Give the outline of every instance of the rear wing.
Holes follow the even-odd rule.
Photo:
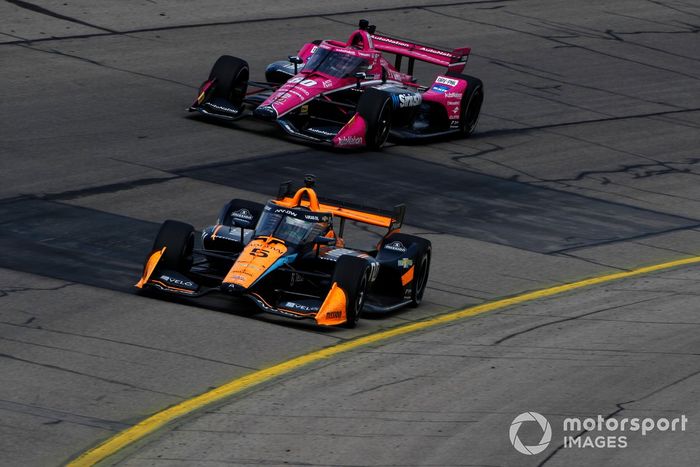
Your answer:
[[[319,211],[332,213],[335,216],[341,218],[340,235],[342,235],[345,219],[348,219],[370,225],[387,228],[390,231],[398,230],[402,226],[405,213],[405,205],[401,204],[395,206],[393,210],[388,210],[380,209],[350,202],[319,197],[315,206]],[[299,203],[303,206],[309,206],[314,202],[310,199],[302,199],[296,200],[292,192],[292,181],[287,181],[280,185],[277,197],[277,202],[283,205],[288,204],[290,205]]]
[[[419,60],[425,62],[441,66],[445,66],[449,72],[461,73],[466,65],[471,49],[468,47],[459,48],[449,51],[414,43],[409,42],[377,34],[371,34],[375,49],[396,55],[395,68],[400,71],[402,57],[407,57],[409,60],[407,73],[412,76],[415,60]]]

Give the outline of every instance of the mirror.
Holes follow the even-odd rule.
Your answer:
[[[354,77],[357,79],[356,84],[356,88],[359,89],[360,89],[361,85],[361,81],[367,78],[367,74],[365,72],[361,71],[359,72],[354,73]]]
[[[338,240],[334,237],[329,237],[319,236],[315,238],[314,243],[324,245],[330,245],[332,246],[336,244],[336,240]]]
[[[303,64],[303,60],[298,56],[288,56],[289,63],[290,62],[294,64],[294,74],[296,75],[298,72],[298,65]]]

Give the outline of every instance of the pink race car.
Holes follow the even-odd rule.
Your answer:
[[[196,100],[189,109],[210,117],[231,121],[250,116],[277,123],[290,135],[312,142],[347,148],[367,147],[373,149],[381,147],[391,135],[396,140],[418,139],[451,134],[469,135],[475,130],[484,96],[483,83],[477,78],[462,74],[471,48],[459,48],[450,52],[377,34],[373,25],[361,19],[358,29],[351,34],[347,42],[328,40],[308,43],[286,61],[275,62],[266,67],[266,82],[249,81],[249,66],[245,60],[227,55],[221,56],[214,65],[208,79],[201,86]],[[412,77],[415,60],[446,67],[446,72],[437,76],[431,86],[422,86]],[[404,57],[408,61],[406,73],[400,71]],[[393,65],[384,57],[388,54],[396,56]]]

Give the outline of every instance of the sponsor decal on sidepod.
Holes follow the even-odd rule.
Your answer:
[[[407,250],[405,246],[399,241],[394,241],[384,246],[384,249],[401,252],[406,252]]]
[[[448,86],[453,87],[457,85],[458,81],[454,79],[447,78],[442,76],[438,76],[436,80],[437,83],[448,85]]]
[[[414,107],[420,105],[422,101],[422,96],[419,94],[409,94],[406,93],[402,94],[398,94],[397,97],[398,104],[400,108],[409,107]]]
[[[248,209],[243,208],[236,211],[231,214],[232,217],[249,221],[253,220],[253,216]]]

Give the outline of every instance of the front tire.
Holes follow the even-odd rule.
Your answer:
[[[224,55],[217,60],[212,69],[209,76],[209,80],[216,79],[213,92],[213,97],[218,97],[226,99],[236,106],[240,106],[246,94],[249,77],[249,66],[246,61],[236,57]]]
[[[168,269],[183,273],[188,272],[192,266],[193,260],[194,238],[194,227],[189,224],[172,220],[166,220],[161,226],[153,245],[153,250],[161,250],[164,246],[166,249],[160,261],[161,265]]]
[[[344,255],[338,259],[333,277],[333,282],[335,282],[342,288],[346,295],[346,323],[343,325],[348,328],[355,328],[358,322],[364,305],[370,277],[370,267],[366,260],[358,257],[348,255]]]
[[[370,88],[363,93],[358,102],[357,111],[363,118],[366,121],[367,129],[365,138],[367,147],[371,149],[379,149],[387,140],[391,129],[393,106],[391,96],[377,89]]]

